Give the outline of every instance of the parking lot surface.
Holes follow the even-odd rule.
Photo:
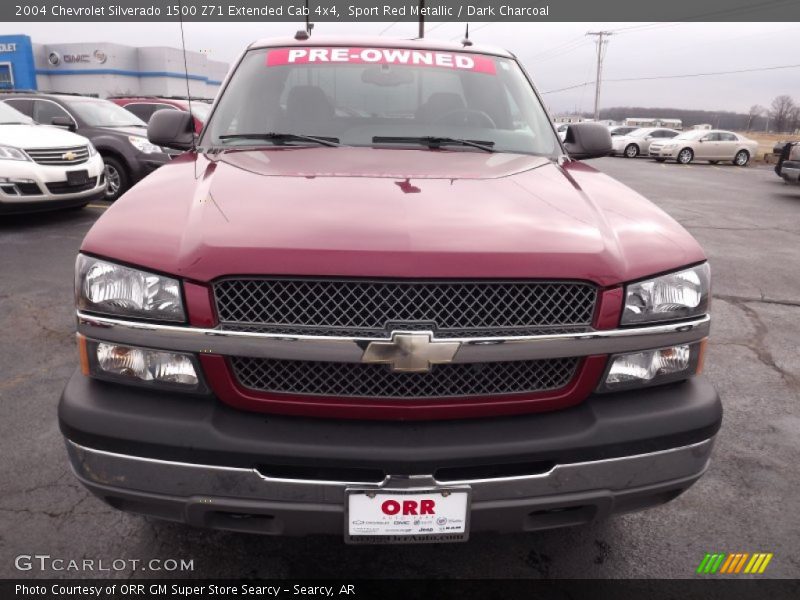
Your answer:
[[[349,547],[336,537],[278,538],[201,530],[117,512],[84,491],[70,474],[55,415],[60,391],[76,365],[72,280],[74,259],[83,235],[105,208],[99,204],[77,211],[0,219],[0,446],[2,453],[0,508],[0,577],[91,577],[92,572],[15,570],[14,557],[21,554],[45,554],[66,559],[175,559],[194,560],[191,573],[114,571],[94,572],[97,576],[282,577],[388,578],[393,577],[691,577],[706,552],[774,552],[764,577],[796,577],[800,571],[800,317],[800,188],[787,187],[766,167],[657,164],[648,160],[604,158],[590,164],[632,186],[667,211],[697,237],[709,256],[713,277],[713,327],[706,372],[722,396],[726,414],[709,471],[693,488],[670,504],[642,513],[626,515],[586,527],[513,535],[474,535],[467,544],[420,546]]]

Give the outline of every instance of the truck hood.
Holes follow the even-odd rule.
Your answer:
[[[215,157],[188,153],[150,175],[121,198],[98,220],[83,242],[83,251],[201,282],[225,275],[262,274],[418,278],[533,278],[590,280],[607,287],[704,260],[700,246],[678,223],[629,188],[577,161],[557,163],[543,157],[458,150],[439,150],[304,147],[229,152]]]
[[[45,125],[23,124],[15,124],[11,125],[0,125],[0,139],[2,143],[19,148],[59,148],[86,145],[89,141],[84,137],[57,127]]]

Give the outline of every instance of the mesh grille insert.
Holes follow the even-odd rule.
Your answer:
[[[563,388],[573,379],[580,359],[566,358],[526,361],[475,363],[457,363],[433,365],[430,372],[422,373],[392,372],[387,365],[375,364],[320,362],[231,357],[231,365],[236,378],[244,387],[262,392],[348,397],[385,398],[430,398],[476,396],[539,392]]]
[[[284,279],[237,279],[219,280],[214,286],[216,307],[223,328],[242,328],[291,334],[306,333],[312,335],[381,336],[391,329],[432,329],[440,337],[464,336],[469,337],[537,334],[555,329],[559,332],[585,330],[590,326],[597,296],[596,287],[590,284],[573,282],[436,282]]]

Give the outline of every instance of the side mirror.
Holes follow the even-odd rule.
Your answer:
[[[585,159],[606,156],[612,152],[612,140],[607,128],[603,124],[588,122],[569,125],[564,143],[567,151],[571,158],[576,159]]]
[[[180,150],[187,150],[193,147],[194,139],[194,126],[192,115],[188,112],[173,110],[159,110],[154,113],[150,119],[147,129],[148,140],[154,145]]]
[[[77,128],[75,123],[70,117],[62,116],[52,117],[51,125],[65,128],[72,132],[76,131]]]

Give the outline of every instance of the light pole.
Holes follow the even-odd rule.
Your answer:
[[[599,120],[599,105],[602,71],[602,65],[608,41],[605,37],[613,35],[613,33],[609,31],[598,31],[594,32],[587,32],[586,36],[595,36],[597,39],[597,60],[595,88],[594,118],[596,122]]]

